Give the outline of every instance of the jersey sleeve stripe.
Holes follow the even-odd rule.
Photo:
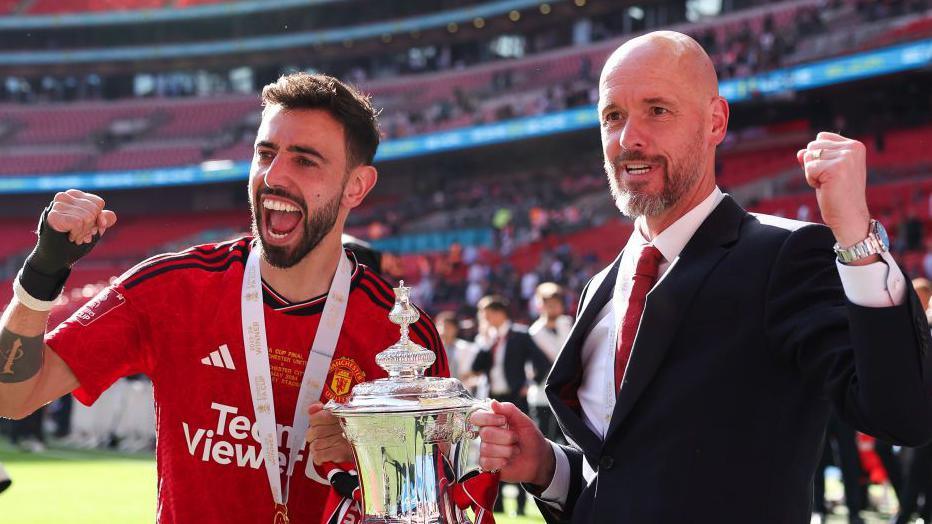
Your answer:
[[[449,373],[449,369],[446,352],[430,316],[420,308],[417,308],[421,316],[419,320],[412,326],[412,330],[423,340],[424,344],[431,348],[434,352],[436,356],[435,362],[430,369],[430,374],[434,376],[447,376]]]
[[[372,285],[371,287],[375,290],[387,301],[391,304],[393,304],[395,300],[394,291],[389,284],[379,277],[367,271],[363,273],[363,280],[368,282]]]
[[[393,304],[385,302],[383,298],[375,291],[364,281],[360,281],[358,288],[365,293],[371,300],[374,304],[388,311],[392,310]]]
[[[208,255],[190,250],[157,256],[142,262],[126,272],[122,278],[124,285],[131,287],[136,285],[138,280],[145,280],[154,272],[162,273],[164,269],[177,266],[192,267],[217,267],[221,265],[225,268],[229,267],[232,260],[245,260],[245,243],[241,246],[233,246],[232,249],[222,251],[218,249],[215,254]]]
[[[222,265],[208,265],[197,262],[183,263],[161,266],[150,271],[142,275],[138,275],[123,282],[124,289],[130,289],[158,275],[171,271],[183,269],[198,269],[210,272],[221,272],[227,270],[233,263],[238,262],[243,263],[243,260],[232,257],[225,261]]]

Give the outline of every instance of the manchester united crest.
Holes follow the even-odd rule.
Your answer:
[[[345,402],[354,385],[359,383],[365,381],[365,374],[357,363],[353,359],[346,357],[334,358],[331,363],[324,395],[327,399],[339,402]]]

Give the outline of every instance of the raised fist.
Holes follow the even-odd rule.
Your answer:
[[[870,216],[866,200],[866,147],[860,142],[831,132],[820,132],[814,141],[810,142],[805,149],[798,151],[797,159],[804,171],[807,183],[815,189],[818,203],[823,220],[832,230],[839,244],[844,248],[867,238]]]
[[[104,209],[105,203],[101,197],[75,189],[70,189],[64,192],[57,193],[51,202],[45,220],[48,226],[61,233],[67,233],[70,241],[78,245],[90,243],[95,235],[101,235],[116,222],[115,212]]]

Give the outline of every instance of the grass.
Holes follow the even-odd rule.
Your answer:
[[[0,439],[0,460],[13,479],[13,485],[0,496],[0,522],[22,524],[151,524],[155,521],[156,479],[155,463],[151,454],[129,455],[115,452],[75,450],[55,448],[41,454],[22,453]],[[505,514],[496,514],[496,524],[539,524],[543,522],[535,506],[529,502],[527,517],[510,517]],[[514,488],[505,487],[505,511],[514,510]],[[837,498],[841,487],[837,480],[830,479],[828,489],[830,497]],[[864,514],[868,523],[884,523],[889,515]],[[844,515],[832,515],[827,522],[832,524],[848,522]]]
[[[0,522],[22,524],[152,524],[155,520],[156,492],[156,471],[152,454],[131,455],[102,451],[71,450],[54,447],[47,452],[39,454],[23,453],[0,439],[0,461],[13,479],[13,485],[0,496]],[[539,524],[544,521],[529,503],[528,510],[533,516],[511,518],[505,515],[496,515],[497,524]],[[513,509],[514,500],[505,499],[506,510]]]
[[[53,449],[41,454],[28,454],[17,451],[3,443],[0,447],[0,461],[13,479],[11,487],[0,496],[0,521],[21,524],[43,524],[60,523],[83,524],[120,523],[154,523],[155,508],[156,474],[155,463],[151,455],[138,456],[94,451],[77,451]]]

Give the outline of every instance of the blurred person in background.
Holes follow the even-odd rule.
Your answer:
[[[0,493],[4,492],[8,488],[12,485],[12,481],[10,476],[4,467],[2,463],[0,463]]]
[[[41,453],[46,451],[46,440],[44,426],[44,418],[48,407],[43,406],[24,418],[12,421],[10,428],[10,438],[12,443],[24,451],[34,453]]]
[[[862,490],[861,482],[864,472],[862,468],[854,429],[838,417],[833,410],[829,418],[827,426],[824,448],[821,461],[817,469],[814,485],[814,512],[821,522],[825,522],[829,511],[825,497],[825,468],[830,465],[835,465],[840,469],[844,491],[844,499],[848,512],[848,524],[863,524],[864,520],[859,513],[867,506],[864,497],[867,491]]]
[[[495,400],[512,403],[525,414],[530,413],[527,397],[529,386],[534,382],[542,382],[551,365],[547,358],[529,335],[527,326],[512,323],[510,319],[509,304],[506,299],[498,295],[487,295],[480,300],[477,306],[477,317],[479,325],[479,332],[476,339],[477,351],[472,367],[472,372],[484,374],[488,378],[490,397]],[[526,493],[519,489],[517,513],[522,516],[525,511]],[[503,509],[500,483],[498,497],[495,504],[495,511],[500,513]],[[533,368],[533,381],[528,379],[526,369],[527,364]]]
[[[434,316],[436,327],[446,352],[451,375],[464,383],[470,391],[475,391],[475,380],[477,376],[471,369],[476,355],[475,345],[470,342],[459,337],[459,323],[454,311],[443,311]]]
[[[567,338],[572,327],[572,318],[565,314],[565,296],[562,286],[552,282],[545,282],[538,285],[534,294],[534,302],[541,315],[531,325],[528,331],[535,343],[546,356],[552,365]],[[555,442],[563,442],[563,437],[547,401],[542,382],[536,382],[529,387],[528,399],[532,417],[547,438]]]

